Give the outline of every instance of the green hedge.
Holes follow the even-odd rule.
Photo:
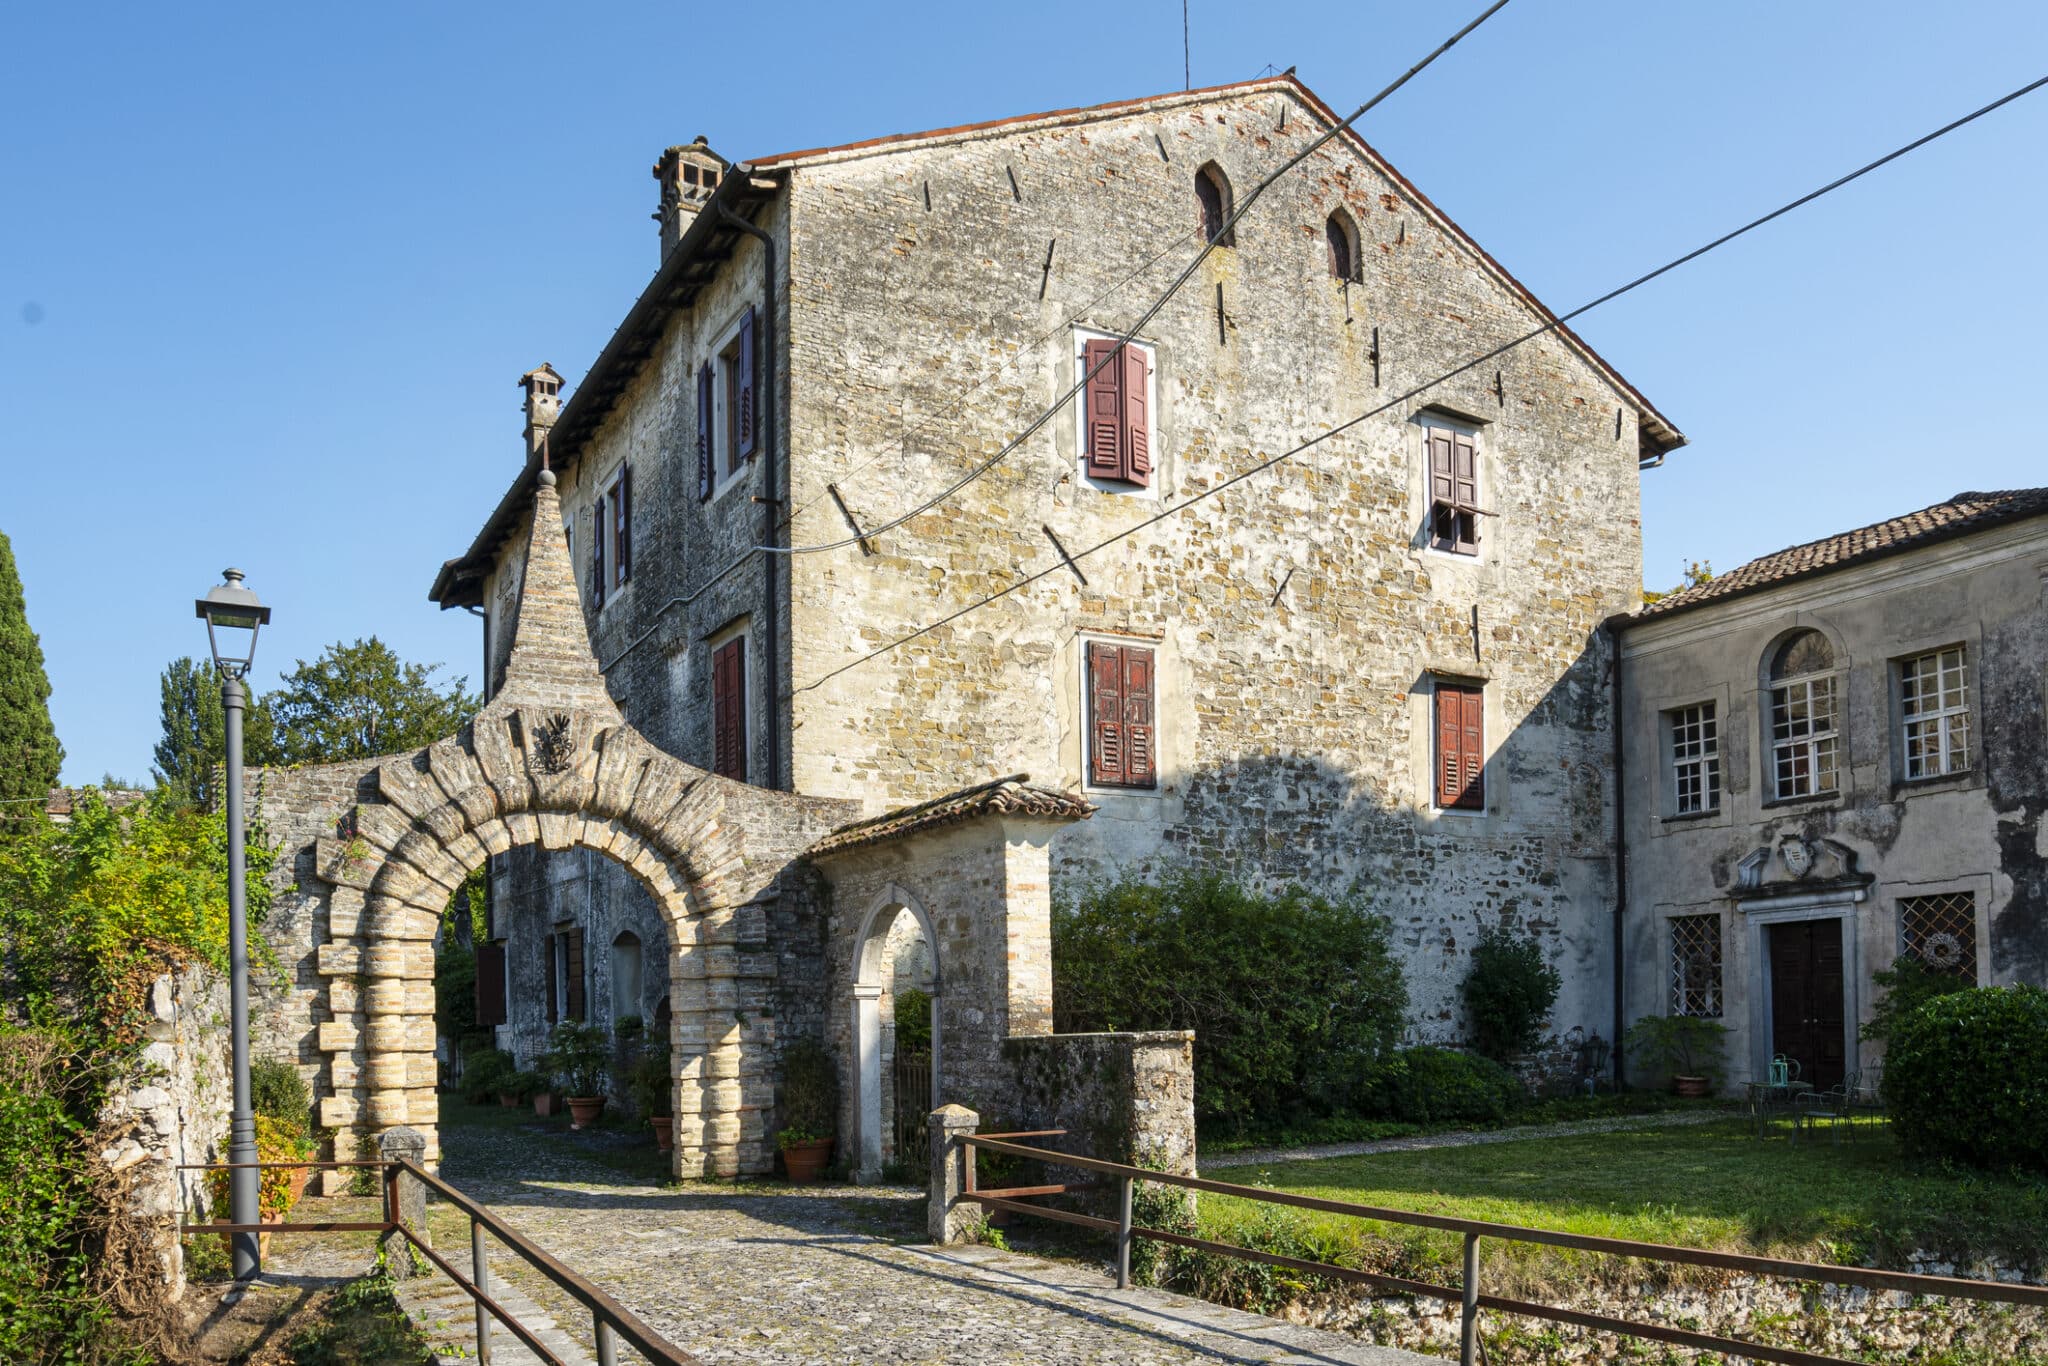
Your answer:
[[[1475,1055],[1429,1045],[1402,1049],[1386,1060],[1376,1073],[1366,1097],[1367,1112],[1384,1118],[1422,1125],[1452,1122],[1497,1122],[1505,1120],[1525,1095],[1516,1076],[1500,1064]]]
[[[2048,991],[2025,985],[2006,988],[1974,988],[1928,1000],[1893,1022],[1885,1061],[1883,1096],[1902,1147],[1917,1155],[1957,1160],[1985,1167],[2048,1170]]]

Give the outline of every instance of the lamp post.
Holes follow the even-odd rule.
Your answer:
[[[226,804],[230,927],[232,1090],[229,1154],[230,1223],[255,1226],[259,1221],[260,1172],[250,1164],[257,1162],[249,1062],[247,929],[245,899],[245,842],[243,800],[243,718],[246,696],[242,680],[251,669],[258,629],[270,620],[270,610],[242,585],[243,573],[231,567],[223,572],[224,582],[196,601],[196,615],[207,622],[212,658],[220,681],[225,723]],[[233,1234],[232,1269],[236,1284],[234,1294],[260,1274],[260,1244],[256,1232]],[[235,652],[245,638],[247,650]]]

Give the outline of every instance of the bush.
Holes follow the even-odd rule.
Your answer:
[[[828,1051],[816,1040],[798,1039],[784,1050],[779,1143],[783,1146],[834,1136],[838,1119],[839,1093],[836,1065]]]
[[[269,1117],[303,1139],[310,1132],[312,1100],[308,1089],[296,1066],[286,1060],[275,1058],[255,1058],[250,1063],[252,1107],[255,1114]]]
[[[931,1021],[930,1010],[932,999],[929,993],[917,988],[907,988],[895,994],[893,1009],[897,1052],[928,1052],[931,1047]]]
[[[1941,996],[1971,989],[1972,983],[1949,973],[1938,972],[1928,967],[1917,958],[1909,955],[1898,958],[1892,968],[1873,974],[1873,982],[1885,990],[1873,1009],[1871,1020],[1862,1027],[1859,1035],[1866,1040],[1887,1040],[1900,1022],[1926,1002]]]
[[[1533,1048],[1562,984],[1559,972],[1544,959],[1540,945],[1531,937],[1516,934],[1503,926],[1483,930],[1472,951],[1462,993],[1470,1021],[1473,1044],[1482,1055],[1506,1062]]]
[[[1408,1000],[1401,969],[1390,948],[1388,923],[1352,901],[1333,901],[1293,886],[1268,896],[1240,887],[1215,874],[1183,869],[1154,884],[1131,879],[1094,888],[1054,906],[1052,933],[1056,1029],[1062,1032],[1174,1029],[1195,1030],[1195,1106],[1199,1119],[1227,1127],[1350,1110],[1402,1028]]]
[[[611,1037],[602,1024],[563,1020],[551,1030],[549,1045],[541,1061],[543,1069],[557,1081],[564,1097],[600,1097],[606,1095],[607,1071],[613,1060]]]
[[[88,1246],[80,1235],[94,1213],[85,1146],[90,1134],[70,1113],[55,1087],[62,1084],[61,1067],[13,1067],[12,1059],[46,1054],[39,1037],[0,1026],[0,1153],[0,1362],[75,1361],[111,1314],[92,1292]]]
[[[1674,1076],[1698,1076],[1718,1084],[1725,1065],[1725,1047],[1728,1030],[1719,1020],[1705,1017],[1648,1015],[1639,1019],[1623,1037],[1626,1056],[1644,1064],[1645,1068],[1662,1070]]]
[[[255,1117],[255,1143],[258,1161],[269,1163],[287,1163],[309,1160],[308,1143],[286,1124],[268,1115],[258,1113]],[[295,1202],[292,1189],[294,1174],[291,1169],[266,1169],[259,1174],[258,1205],[261,1214],[282,1217],[289,1214]],[[230,1171],[216,1167],[205,1174],[216,1217],[225,1220],[230,1200]]]
[[[1523,1089],[1514,1074],[1497,1062],[1460,1051],[1430,1046],[1418,1046],[1397,1051],[1378,1069],[1365,1100],[1370,1114],[1414,1124],[1451,1123],[1489,1123],[1503,1121],[1523,1098]]]
[[[518,1069],[512,1055],[502,1050],[484,1047],[465,1054],[460,1090],[463,1099],[472,1104],[490,1103],[500,1090],[510,1090]]]
[[[1885,1057],[1883,1096],[1903,1149],[1917,1155],[1953,1159],[1985,1167],[2048,1170],[2048,991],[2025,985],[2006,988],[1973,988],[1928,1000],[1896,1023]]]

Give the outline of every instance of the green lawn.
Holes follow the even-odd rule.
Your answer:
[[[1996,1252],[2038,1263],[2048,1249],[2048,1181],[1908,1165],[1881,1127],[1865,1127],[1854,1142],[1790,1141],[1787,1129],[1759,1144],[1746,1121],[1732,1119],[1705,1124],[1320,1160],[1221,1172],[1223,1179],[1378,1206],[1676,1245],[1773,1253],[1826,1261],[1898,1265],[1916,1247],[1963,1255]],[[1205,1194],[1200,1219],[1210,1235],[1230,1241],[1299,1237],[1305,1246],[1357,1265],[1431,1272],[1456,1264],[1457,1238],[1401,1226],[1292,1210],[1277,1219],[1248,1202]],[[1606,1259],[1521,1244],[1494,1249],[1489,1259],[1539,1279]]]

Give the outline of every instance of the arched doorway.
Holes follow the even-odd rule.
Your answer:
[[[889,1159],[914,1160],[915,1155],[902,1151],[902,1126],[897,1123],[899,1109],[928,1104],[938,1093],[942,1044],[940,1022],[942,979],[937,953],[938,937],[926,909],[906,890],[892,882],[869,907],[855,940],[852,995],[857,1144],[853,1155],[856,1181],[877,1181]],[[928,1058],[919,1077],[898,1073],[894,1006],[900,991],[922,990],[928,998]]]

